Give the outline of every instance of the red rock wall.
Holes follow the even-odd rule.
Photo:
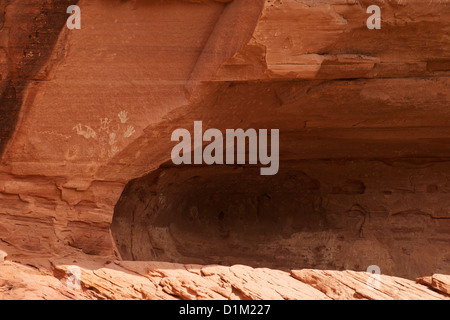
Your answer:
[[[145,185],[147,189],[170,194],[178,188],[186,192],[173,199],[190,199],[178,208],[155,208],[156,215],[188,218],[190,205],[207,201],[184,180],[194,173],[208,186],[233,185],[223,172],[231,168],[198,168],[157,169],[170,158],[172,130],[182,127],[192,130],[193,120],[202,120],[205,128],[280,128],[280,176],[274,177],[280,200],[273,206],[280,211],[280,225],[289,231],[271,234],[268,224],[256,226],[255,235],[269,237],[253,244],[266,247],[255,260],[229,250],[225,242],[211,242],[211,254],[202,258],[201,252],[174,245],[159,257],[171,260],[170,252],[181,252],[182,259],[194,255],[197,262],[222,261],[288,265],[292,249],[297,267],[365,269],[369,264],[378,264],[388,273],[410,277],[438,272],[449,273],[448,241],[449,229],[448,187],[450,74],[449,1],[376,1],[382,12],[382,30],[367,30],[365,10],[373,1],[193,1],[78,1],[82,11],[82,30],[65,29],[65,2],[1,1],[2,74],[0,132],[0,239],[20,255],[46,254],[78,248],[89,254],[111,254],[114,246],[109,227],[113,219],[115,207],[127,183],[136,178],[166,173],[166,183],[177,183],[181,186]],[[287,186],[292,171],[318,182],[305,203],[301,194],[286,213],[280,209],[301,182]],[[174,239],[199,243],[209,240],[186,225],[178,231],[179,219],[162,223]],[[234,197],[237,208],[261,195],[243,192],[242,197],[224,192],[224,197]],[[129,245],[119,246],[133,240],[114,234],[122,254],[129,254]],[[262,177],[250,175],[245,185],[262,184]],[[233,234],[236,222],[224,220]],[[275,250],[266,244],[267,238],[278,245]],[[155,257],[146,252],[132,258]],[[220,209],[224,199],[209,206]],[[217,231],[212,224],[206,234]],[[153,201],[150,193],[142,202]],[[140,250],[147,250],[145,239]],[[271,240],[281,234],[285,239]]]

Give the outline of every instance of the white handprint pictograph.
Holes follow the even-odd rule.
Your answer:
[[[87,129],[83,130],[82,126],[80,123],[78,124],[72,128],[72,130],[76,130],[78,135],[81,135],[85,137],[86,139],[93,138],[95,139],[97,135],[95,131],[90,127],[85,125],[83,126]]]
[[[124,143],[124,138],[130,138],[136,131],[133,125],[127,124],[128,120],[128,112],[124,110],[117,113],[119,120],[106,117],[100,119],[100,124],[95,130],[91,127],[80,123],[76,124],[73,128],[77,133],[87,139],[95,139],[97,145],[86,145],[85,148],[84,153],[89,155],[90,157],[111,158],[117,154]],[[67,158],[70,159],[75,158],[70,156],[70,149],[67,153]],[[82,151],[81,146],[77,146],[77,150],[79,150],[81,155]]]
[[[111,145],[111,146],[115,144],[116,142],[116,134],[113,132],[109,134],[109,145]]]
[[[127,138],[134,134],[135,132],[135,130],[133,126],[132,125],[128,125],[126,131],[125,131],[123,136],[126,138]]]
[[[119,112],[118,115],[119,118],[121,123],[124,124],[128,121],[128,116],[127,118],[128,114],[127,111],[123,110]]]
[[[108,153],[109,157],[113,157],[118,151],[118,147],[116,146],[112,146],[110,151],[108,151]]]

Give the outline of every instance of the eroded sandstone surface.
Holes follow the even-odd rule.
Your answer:
[[[446,297],[450,267],[450,1],[253,0],[214,1],[148,0],[118,1],[0,0],[0,248],[8,253],[8,260],[0,267],[39,281],[30,297],[105,298],[244,298],[387,298]],[[178,128],[192,129],[197,119],[207,128],[280,129],[280,172],[274,176],[260,176],[258,166],[174,166],[170,161],[172,131]],[[80,250],[83,254],[86,289],[76,293],[64,290],[64,269]],[[391,288],[376,294],[357,289],[368,265],[377,265],[392,287],[401,284],[400,294]],[[245,274],[277,276],[287,280],[281,289],[243,289],[237,283]],[[208,288],[208,295],[193,294],[159,268],[187,272],[191,287]],[[383,25],[379,31],[366,29],[367,7],[372,4],[380,5]],[[66,29],[67,7],[73,3],[81,7],[82,29]],[[128,281],[100,283],[119,274],[131,274]],[[110,285],[125,288],[122,293],[107,292]],[[26,282],[14,297],[29,292]],[[133,280],[145,289],[128,289]],[[352,283],[349,289],[339,287],[342,281]],[[164,261],[164,268],[149,261]],[[43,283],[50,292],[38,290]]]
[[[226,266],[222,265],[209,265],[181,264],[151,261],[118,261],[111,257],[91,257],[79,252],[72,252],[70,257],[60,257],[28,259],[26,264],[7,261],[0,262],[0,298],[5,299],[126,299],[203,300],[207,299],[224,300],[291,300],[295,299],[316,300],[404,300],[409,299],[446,300],[450,299],[450,277],[439,273],[429,277],[420,278],[414,281],[392,276],[380,275],[379,285],[369,285],[371,274],[365,272],[303,269],[299,270],[284,271],[265,268],[253,268],[243,265]],[[79,286],[75,286],[75,281],[71,279],[74,265],[79,268]]]

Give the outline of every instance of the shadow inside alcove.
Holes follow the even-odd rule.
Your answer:
[[[411,160],[400,161],[334,160],[311,160],[305,161],[281,162],[278,174],[271,176],[262,176],[258,167],[222,165],[204,166],[176,166],[167,162],[157,170],[143,177],[130,181],[116,205],[111,228],[115,243],[124,260],[161,261],[189,264],[216,264],[227,265],[242,264],[254,267],[267,267],[285,270],[303,268],[365,271],[369,265],[379,265],[384,273],[411,278],[424,274],[448,271],[445,242],[449,220],[437,218],[427,212],[433,205],[435,211],[449,200],[444,196],[448,189],[430,190],[430,180],[438,179],[433,172],[441,170],[448,171],[449,161],[433,164],[416,163]],[[429,185],[422,190],[403,190],[394,186],[411,178],[411,171],[418,184]],[[362,176],[366,173],[364,181],[351,177]]]

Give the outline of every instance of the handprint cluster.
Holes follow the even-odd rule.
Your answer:
[[[98,142],[96,150],[90,150],[88,156],[93,156],[97,155],[101,158],[113,158],[119,151],[119,146],[123,140],[129,138],[136,133],[134,126],[127,123],[129,119],[127,111],[123,110],[117,113],[118,121],[107,117],[99,119],[99,126],[95,130],[93,127],[79,123],[72,128],[77,134],[85,138],[85,139]]]

